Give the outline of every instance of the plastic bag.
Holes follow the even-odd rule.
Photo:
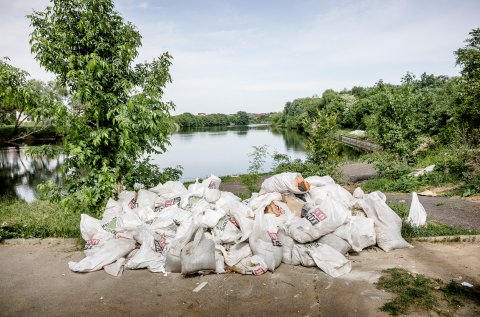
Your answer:
[[[204,231],[202,227],[197,229],[194,238],[195,239],[184,246],[181,251],[181,273],[185,275],[201,271],[215,271],[216,267],[215,252],[215,245],[213,240],[206,238]]]
[[[220,188],[221,180],[220,178],[214,175],[211,175],[211,176],[203,181],[202,184],[204,188],[212,189],[216,189],[218,190]]]
[[[264,259],[269,270],[273,272],[281,263],[282,259],[282,245],[279,239],[278,229],[275,220],[275,216],[271,214],[264,214],[263,209],[257,209],[255,213],[255,217],[253,229],[249,239],[250,246],[254,255],[257,255]]]
[[[314,187],[318,187],[330,184],[335,184],[335,182],[330,176],[326,175],[326,176],[319,177],[321,176],[311,176],[304,179],[309,183],[312,188]]]
[[[297,194],[302,194],[308,192],[310,189],[310,184],[302,178],[301,174],[297,173],[292,173],[287,172],[278,174],[265,179],[261,186],[260,194],[271,193],[275,192],[282,193],[287,193],[289,192]],[[275,200],[280,200],[279,198]]]
[[[333,277],[337,277],[345,274],[351,271],[351,262],[346,259],[341,253],[329,246],[324,244],[320,244],[314,248],[308,249],[308,252],[314,261],[317,266],[323,271],[329,275]]]
[[[151,191],[143,189],[140,189],[138,192],[136,202],[138,205],[138,207],[147,207],[153,210],[155,207],[155,202],[159,196],[155,193]]]
[[[232,267],[238,263],[244,258],[252,256],[252,251],[248,243],[244,242],[242,243],[235,244],[226,248],[222,246],[217,245],[216,248],[222,252],[225,262],[229,267]]]
[[[118,260],[111,264],[104,266],[104,269],[107,274],[117,277],[117,276],[121,276],[123,271],[124,265],[124,264],[126,260],[124,257],[122,257],[118,259]]]
[[[109,198],[106,205],[104,212],[102,216],[102,221],[107,221],[120,216],[122,214],[123,210],[122,205],[120,202],[116,201],[111,198]]]
[[[104,242],[102,246],[88,256],[78,262],[69,261],[68,265],[71,270],[77,272],[91,272],[95,271],[100,270],[105,266],[114,262],[120,258],[124,257],[132,251],[135,247],[135,241],[128,239],[111,239]]]
[[[316,240],[322,236],[332,232],[345,223],[349,216],[349,211],[336,200],[331,199],[329,200],[324,200],[317,206],[312,207],[307,213],[304,218],[296,218],[287,223],[287,232],[292,238],[301,243],[307,243]]]
[[[352,216],[349,221],[342,226],[338,228],[334,231],[334,234],[347,241],[351,246],[354,251],[359,252],[365,248],[376,244],[376,237],[374,223],[374,219],[367,218],[362,216]]]
[[[260,256],[254,255],[253,256],[244,258],[238,263],[231,268],[235,272],[246,275],[261,275],[267,272],[267,265],[263,258],[260,257]]]
[[[419,200],[416,192],[412,192],[412,200],[409,213],[407,220],[407,222],[411,224],[414,227],[422,227],[426,226],[426,222],[427,214],[423,206],[420,202]]]
[[[223,243],[234,243],[240,240],[242,236],[242,233],[236,223],[235,219],[232,220],[233,217],[226,215],[220,219],[213,229],[213,233],[216,243],[220,244]]]
[[[349,252],[352,248],[350,244],[346,241],[338,236],[332,233],[324,236],[318,240],[319,243],[327,245],[331,247],[336,250],[343,255],[344,255]]]
[[[358,205],[362,208],[369,218],[374,219],[377,245],[386,252],[396,249],[402,248],[413,247],[405,241],[401,235],[402,220],[385,202],[385,195],[380,192],[374,192],[367,195],[364,195],[362,199],[357,200]]]

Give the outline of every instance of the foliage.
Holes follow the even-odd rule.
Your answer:
[[[261,146],[253,146],[253,151],[247,155],[250,157],[250,158],[248,170],[249,173],[254,174],[259,174],[260,171],[262,167],[265,163],[268,147],[268,145],[263,145]]]
[[[251,123],[264,123],[269,121],[270,115],[267,114],[263,115],[255,120],[251,120],[251,115],[243,111],[239,111],[235,114],[210,114],[194,115],[188,112],[178,115],[173,117],[174,121],[179,125],[184,128],[193,127],[203,127],[220,126],[237,125],[241,126],[250,124]]]
[[[340,180],[340,175],[337,166],[331,165],[321,165],[317,164],[307,161],[303,161],[299,159],[291,159],[288,155],[279,153],[274,153],[273,157],[274,163],[274,167],[273,171],[276,173],[289,172],[296,172],[301,173],[303,177],[307,177],[317,175],[323,176],[324,175],[329,175],[333,178],[338,181]]]
[[[455,310],[460,306],[465,299],[478,300],[479,293],[477,289],[464,287],[457,282],[452,280],[448,284],[439,279],[433,279],[421,274],[415,274],[401,268],[391,268],[382,271],[383,273],[376,284],[377,288],[382,289],[393,293],[397,296],[383,305],[380,309],[394,316],[409,314],[414,307],[415,311],[421,310],[436,312],[438,315],[451,316],[450,310]]]
[[[244,111],[238,111],[234,117],[234,122],[232,122],[236,125],[247,125],[250,123],[250,119],[248,114]]]
[[[35,238],[58,237],[80,237],[79,225],[80,217],[75,214],[65,212],[61,205],[57,203],[44,201],[36,201],[32,203],[28,203],[16,200],[2,199],[0,202],[0,239],[17,238]]]
[[[170,102],[162,102],[163,88],[171,80],[169,72],[172,57],[167,53],[149,63],[133,64],[141,44],[141,36],[132,24],[126,22],[115,10],[111,0],[78,0],[68,1],[52,0],[53,5],[40,12],[36,11],[29,16],[33,30],[30,41],[35,57],[46,70],[56,74],[58,83],[67,89],[70,97],[68,106],[54,114],[58,129],[64,134],[65,174],[65,188],[68,195],[64,200],[67,209],[85,212],[98,212],[100,207],[121,183],[131,189],[136,178],[132,169],[141,168],[144,153],[162,153],[168,143],[168,133],[173,129],[169,111],[175,106]]]
[[[465,41],[468,45],[455,51],[457,65],[460,65],[462,68],[461,72],[459,97],[455,105],[453,115],[456,122],[465,134],[469,136],[468,140],[470,144],[480,144],[480,28],[476,28],[469,33],[471,37]]]
[[[31,79],[27,81],[28,73],[9,64],[7,57],[0,60],[0,124],[7,125],[11,125],[5,139],[11,142],[25,138],[27,136],[49,128],[52,124],[51,120],[52,114],[56,112],[61,105],[60,101],[61,97],[53,82],[47,85],[42,82]],[[29,130],[19,128],[30,120],[34,122]]]

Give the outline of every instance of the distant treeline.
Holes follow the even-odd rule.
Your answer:
[[[202,114],[194,115],[191,113],[184,113],[173,117],[175,121],[179,126],[184,127],[204,127],[217,126],[240,125],[244,125],[260,123],[267,123],[271,121],[272,113],[266,114],[250,114],[244,111],[239,111],[235,114]]]

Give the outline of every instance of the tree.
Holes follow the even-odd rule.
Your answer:
[[[250,121],[250,119],[248,115],[245,111],[238,111],[235,116],[235,118],[234,123],[237,125],[248,125]]]
[[[54,84],[47,85],[40,81],[34,80],[28,80],[29,74],[22,70],[13,66],[8,63],[8,58],[0,59],[0,123],[5,124],[12,124],[13,128],[9,131],[8,142],[14,142],[45,129],[51,125],[51,120],[50,115],[56,111],[61,105],[60,101],[61,97],[57,94]],[[33,128],[20,134],[19,130],[20,126],[28,121],[33,121]]]
[[[134,182],[140,181],[138,171],[145,171],[145,167],[155,168],[144,158],[145,154],[164,152],[168,143],[168,134],[172,129],[172,122],[169,111],[174,108],[173,102],[161,102],[164,86],[171,81],[169,73],[171,58],[168,52],[148,63],[133,64],[138,54],[137,50],[141,45],[141,36],[133,25],[125,21],[114,9],[113,0],[74,0],[70,1],[52,0],[52,6],[47,6],[44,11],[35,11],[29,16],[33,30],[30,41],[33,53],[43,67],[56,75],[59,83],[67,89],[71,98],[68,107],[56,114],[57,126],[64,134],[63,149],[66,158],[64,163],[66,197],[64,201],[68,208],[85,212],[98,211],[115,189],[123,186],[132,187]],[[158,175],[151,182],[160,178],[157,170],[152,170],[151,174]]]
[[[471,37],[466,40],[467,45],[463,48],[458,49],[455,53],[456,57],[456,63],[462,67],[461,73],[459,98],[454,109],[454,117],[459,126],[464,129],[467,135],[466,140],[473,144],[480,144],[480,27],[473,30],[469,33]]]

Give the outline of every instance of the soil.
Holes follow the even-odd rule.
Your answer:
[[[402,267],[413,272],[441,278],[447,281],[451,279],[468,282],[478,286],[480,282],[480,242],[468,243],[436,243],[414,242],[414,248],[398,250],[388,253],[376,248],[365,249],[356,256],[350,255],[353,271],[339,278],[332,278],[318,269],[293,266],[283,264],[273,273],[267,273],[261,276],[244,276],[232,273],[217,275],[197,276],[186,278],[178,274],[155,274],[145,270],[125,271],[121,277],[113,277],[102,271],[84,274],[71,272],[67,265],[68,261],[78,261],[84,257],[82,252],[73,250],[75,245],[0,245],[0,316],[218,316],[389,316],[379,310],[380,306],[393,295],[375,288],[375,284],[383,269],[394,267]],[[470,302],[456,312],[454,316],[478,316],[480,312],[479,303]],[[197,293],[192,290],[205,281],[209,283]],[[413,316],[427,316],[427,313],[414,313]]]

